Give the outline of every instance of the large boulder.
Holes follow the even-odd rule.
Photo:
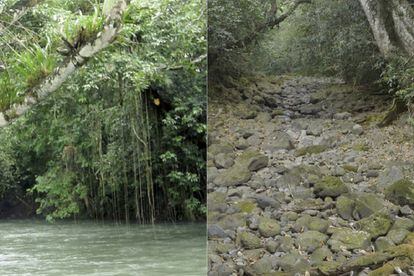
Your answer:
[[[347,228],[339,228],[335,230],[328,243],[333,251],[338,252],[342,251],[344,249],[348,250],[359,249],[366,249],[370,246],[370,242],[371,238],[370,234],[364,231],[358,231]]]
[[[236,164],[250,171],[256,171],[263,168],[267,166],[269,160],[267,156],[259,152],[253,150],[249,150],[242,153],[236,160]]]
[[[405,205],[414,206],[414,183],[411,181],[407,179],[402,179],[400,180],[395,182],[390,186],[385,189],[385,195],[387,199],[394,203],[402,206]]]
[[[243,166],[237,164],[232,167],[222,172],[217,176],[215,178],[213,182],[215,184],[219,186],[234,186],[241,185],[249,181],[252,175],[252,173],[247,169]]]
[[[279,224],[276,220],[268,218],[263,217],[262,219],[261,217],[258,227],[259,233],[264,237],[273,237],[281,233],[281,228]]]
[[[359,221],[355,224],[357,228],[370,234],[371,238],[374,238],[385,235],[390,229],[392,225],[392,221],[389,217],[389,215],[381,212],[376,212],[378,213],[373,214],[370,216]]]
[[[308,231],[298,235],[298,237],[296,241],[297,245],[303,250],[307,252],[312,252],[318,248],[322,247],[328,239],[328,236],[320,232],[316,231]]]
[[[254,249],[261,248],[262,246],[260,238],[253,234],[254,233],[246,232],[241,232],[240,234],[239,232],[239,237],[241,245],[246,249]]]
[[[290,150],[294,148],[291,138],[287,133],[279,131],[278,131],[274,133],[263,142],[263,149],[272,152],[279,150]]]
[[[341,194],[348,193],[349,191],[348,187],[342,182],[340,178],[332,176],[326,176],[315,184],[314,190],[317,195],[321,197],[337,197],[341,195]]]

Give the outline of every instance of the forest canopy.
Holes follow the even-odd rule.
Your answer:
[[[78,217],[134,221],[142,223],[158,220],[201,220],[205,213],[205,79],[206,23],[201,19],[205,14],[205,8],[202,0],[175,1],[171,0],[155,1],[67,1],[45,0],[41,1],[2,1],[1,6],[1,35],[0,110],[12,121],[20,115],[19,107],[32,101],[37,105],[10,126],[0,129],[0,194],[1,198],[0,215],[8,216],[7,210],[12,210],[16,216],[29,216],[34,211],[48,219]],[[107,38],[107,44],[90,56],[85,56],[87,46],[96,46]],[[47,98],[39,97],[46,90],[51,93]]]

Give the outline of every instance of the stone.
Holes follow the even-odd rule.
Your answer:
[[[395,246],[395,245],[389,238],[385,237],[378,237],[376,241],[375,242],[375,249],[378,251],[383,251],[391,247]]]
[[[233,153],[233,147],[231,144],[227,143],[223,143],[221,144],[212,144],[208,149],[208,154],[214,157],[218,154],[221,153]]]
[[[306,230],[317,231],[322,233],[326,233],[329,226],[330,226],[330,222],[327,220],[316,217],[313,217],[309,215],[304,215],[296,221],[295,225],[295,229],[299,232]]]
[[[395,204],[402,206],[406,205],[413,206],[414,206],[414,183],[407,179],[402,179],[400,180],[395,182],[390,186],[385,189],[385,196],[387,199]]]
[[[385,188],[398,181],[403,179],[404,178],[404,174],[402,169],[398,166],[392,166],[387,168],[379,175],[378,184],[379,187]]]
[[[352,218],[353,211],[355,206],[355,201],[346,196],[340,196],[337,198],[336,205],[336,209],[339,216],[346,220],[351,220]]]
[[[234,203],[234,206],[243,213],[252,213],[257,206],[256,206],[255,202],[253,202],[250,200],[241,200],[243,201],[238,201]]]
[[[258,227],[259,232],[261,236],[266,237],[273,237],[279,234],[280,234],[281,228],[278,222],[275,220],[268,218],[262,217],[260,220]]]
[[[361,230],[369,233],[372,238],[376,238],[376,237],[385,235],[388,232],[392,225],[392,220],[390,219],[388,214],[378,212],[370,216],[359,221],[355,224],[356,227]]]
[[[411,231],[409,231],[405,229],[396,229],[394,230],[390,230],[388,233],[386,237],[395,244],[397,245],[401,244],[410,232]]]
[[[246,218],[244,214],[240,213],[234,213],[236,214],[231,214],[223,216],[218,219],[217,223],[222,229],[227,230],[234,230],[238,228],[238,227],[242,227],[246,225]]]
[[[246,168],[242,166],[238,165],[234,165],[234,166],[222,172],[214,179],[213,183],[219,186],[235,186],[247,183],[250,179],[252,175],[250,171]]]
[[[260,238],[253,234],[254,233],[246,232],[243,232],[239,233],[240,242],[245,249],[257,249],[262,247]]]
[[[226,194],[219,192],[212,192],[208,194],[208,196],[207,203],[209,212],[217,211],[220,212],[225,212],[227,208],[226,198]]]
[[[337,197],[349,191],[348,187],[342,182],[339,178],[331,176],[326,176],[320,181],[315,184],[314,191],[318,196],[323,197],[329,196],[332,197]]]
[[[223,168],[227,169],[234,165],[234,160],[232,154],[218,153],[220,154],[217,154],[214,160],[215,164],[218,169]]]
[[[228,237],[227,233],[219,226],[215,224],[211,224],[213,225],[208,225],[208,235],[209,239],[223,239],[227,237]]]
[[[308,231],[298,235],[296,242],[298,246],[300,246],[301,250],[303,250],[307,252],[312,252],[318,248],[323,246],[328,239],[328,236],[322,233],[315,231]]]
[[[331,249],[335,252],[339,252],[344,249],[348,250],[359,249],[367,249],[370,245],[371,236],[368,232],[362,231],[358,231],[347,228],[339,228],[335,229],[333,234],[327,243],[331,246]]]
[[[248,151],[244,151],[236,160],[236,163],[240,166],[250,171],[256,171],[265,167],[268,165],[268,157],[265,155],[259,152],[252,150]]]
[[[334,114],[334,119],[339,120],[344,120],[349,119],[352,115],[351,113],[347,112],[341,112],[343,113],[338,113]]]
[[[327,260],[332,260],[333,256],[332,252],[331,252],[327,246],[323,246],[323,247],[317,249],[312,253],[310,257],[310,261],[311,265],[316,265],[320,264],[324,261]]]
[[[410,231],[412,231],[414,228],[414,220],[409,218],[396,218],[392,227],[391,230],[400,229],[404,229]]]
[[[272,253],[272,254],[276,252],[279,246],[279,243],[273,240],[268,240],[266,243],[266,250],[271,253]]]
[[[379,198],[377,194],[369,193],[360,193],[356,195],[355,203],[354,216],[356,216],[355,219],[359,219],[367,217],[384,208],[385,206],[385,202]]]
[[[352,128],[352,133],[356,135],[360,135],[363,134],[364,130],[362,126],[358,124],[355,124]]]
[[[322,153],[328,149],[328,146],[324,145],[311,145],[313,146],[309,146],[297,149],[295,153],[295,156],[299,157],[302,156]]]
[[[264,257],[255,262],[255,263],[248,268],[249,269],[251,269],[251,275],[263,275],[263,274],[271,272],[271,271],[273,268],[271,257],[267,256],[264,256]]]
[[[264,195],[259,195],[255,197],[257,203],[260,208],[264,209],[267,207],[269,207],[277,209],[280,207],[280,203],[278,201],[271,197]]]
[[[216,167],[208,167],[207,170],[207,181],[208,183],[212,183],[219,173]]]
[[[276,132],[270,135],[263,143],[263,149],[267,151],[274,152],[278,150],[290,150],[294,148],[293,144],[290,137],[287,133],[279,131]]]
[[[303,273],[310,268],[310,263],[302,256],[298,253],[297,252],[293,252],[288,254],[287,254],[277,259],[277,263],[276,261],[277,266],[281,268],[285,272],[290,272],[286,275],[295,275],[295,273]]]

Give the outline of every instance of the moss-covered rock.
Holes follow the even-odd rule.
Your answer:
[[[246,169],[250,171],[255,171],[265,167],[268,165],[268,157],[265,155],[259,152],[253,150],[249,150],[242,153],[236,160],[236,164],[237,164]]]
[[[243,184],[249,181],[252,175],[250,171],[243,166],[237,165],[237,164],[232,167],[226,170],[221,173],[214,179],[214,183],[217,185],[222,186],[235,186]]]
[[[352,218],[353,211],[355,206],[355,201],[346,196],[339,196],[336,201],[336,209],[339,216],[346,220],[351,220]]]
[[[234,206],[240,210],[240,212],[245,213],[252,213],[253,211],[257,206],[254,202],[247,200],[242,200],[244,201],[239,201],[234,204]]]
[[[314,190],[317,195],[321,197],[328,197],[326,196],[335,197],[340,196],[340,195],[348,192],[349,190],[347,186],[337,177],[331,176],[326,176],[320,181],[315,184]]]
[[[304,215],[296,221],[295,225],[295,229],[300,232],[304,230],[308,230],[321,232],[322,233],[326,233],[329,226],[330,226],[330,222],[327,220],[316,217],[313,217],[309,215]]]
[[[311,145],[313,146],[309,146],[297,149],[295,153],[295,154],[297,157],[302,156],[309,154],[309,155],[322,153],[323,152],[327,150],[329,148],[325,145]]]
[[[356,227],[361,230],[369,233],[371,237],[372,238],[376,238],[376,237],[385,235],[388,232],[392,225],[392,221],[387,214],[380,212],[378,212],[374,214],[357,222]]]
[[[272,237],[277,235],[280,234],[281,228],[278,222],[275,220],[268,218],[263,217],[262,219],[261,217],[258,227],[259,233],[264,237]]]
[[[298,235],[298,237],[296,241],[297,245],[303,250],[308,252],[312,252],[318,248],[322,247],[328,239],[328,236],[322,233],[315,231],[308,231]]]
[[[401,206],[406,205],[414,206],[414,183],[407,179],[403,179],[394,183],[390,186],[386,188],[385,193],[386,198],[392,202]]]
[[[356,172],[358,171],[358,167],[357,166],[349,165],[351,164],[346,164],[341,167],[346,171],[351,172],[357,173]]]
[[[358,217],[359,218],[364,218],[369,216],[385,207],[385,202],[378,197],[378,195],[369,193],[360,193],[362,194],[358,194],[355,200],[355,213]]]
[[[252,233],[248,232],[243,232],[239,233],[239,239],[242,246],[246,249],[257,249],[262,247],[261,241],[259,237],[258,237]]]
[[[310,262],[313,266],[314,265],[322,264],[324,260],[332,260],[333,256],[332,252],[331,252],[327,246],[323,246],[323,247],[317,249],[311,254],[310,258]]]
[[[358,231],[347,228],[340,228],[335,230],[328,243],[333,251],[338,252],[344,249],[350,250],[357,249],[367,249],[370,245],[370,234],[364,231]]]

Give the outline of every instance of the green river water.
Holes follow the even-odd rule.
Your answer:
[[[41,221],[24,220],[18,221],[0,221],[0,275],[57,275],[61,276],[72,275],[141,275],[145,276],[172,275],[183,276],[187,275],[196,276],[207,274],[206,255],[206,236],[205,225],[199,224],[162,224],[153,226],[127,225],[118,225],[87,222],[68,222],[51,224]]]

